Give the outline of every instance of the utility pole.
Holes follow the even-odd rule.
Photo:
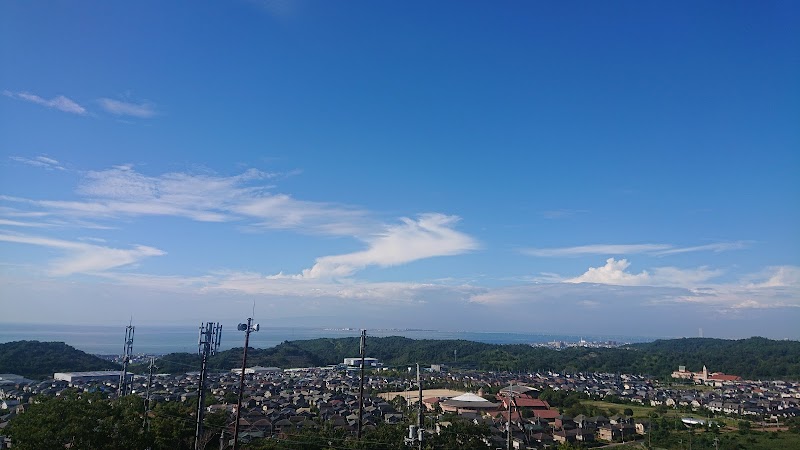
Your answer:
[[[419,390],[418,407],[418,440],[419,450],[423,449],[424,428],[423,405],[423,387],[421,382],[420,371],[420,367],[418,362],[416,366],[417,372],[417,381]]]
[[[248,318],[246,324],[243,323],[238,325],[238,331],[245,331],[245,341],[243,355],[242,372],[241,370],[236,415],[236,421],[234,427],[234,443],[233,450],[238,450],[239,425],[243,395],[245,374],[247,361],[247,354],[249,343],[249,337],[251,332],[259,330],[259,325],[252,326],[252,318]]]
[[[208,322],[200,325],[199,332],[199,343],[198,341],[199,352],[202,358],[201,363],[201,369],[198,396],[197,418],[195,438],[195,450],[201,450],[200,445],[203,432],[203,421],[205,409],[204,403],[205,397],[205,387],[207,375],[208,357],[216,353],[220,344],[222,326],[218,323]]]
[[[507,399],[507,412],[508,416],[507,425],[507,449],[512,450],[513,446],[512,436],[511,419],[512,407],[511,409],[513,398],[514,400],[513,382],[509,381],[509,385]]]
[[[509,395],[507,399],[507,440],[507,450],[512,450],[512,444],[511,421],[511,399],[510,395],[512,391],[512,384],[510,381],[509,388]]]
[[[147,386],[146,394],[145,409],[144,419],[145,429],[149,432],[149,414],[151,410],[151,388],[153,381],[154,369],[158,368],[154,364],[155,358],[151,356],[151,361],[149,367],[149,378]]]
[[[419,391],[418,404],[418,416],[416,425],[409,425],[409,431],[408,436],[404,439],[405,445],[412,447],[417,446],[419,450],[423,450],[424,430],[423,403],[423,390],[420,375],[420,367],[418,362],[416,366],[417,370],[417,382]]]
[[[128,366],[132,352],[134,333],[134,327],[130,323],[126,328],[124,348],[122,363],[122,373],[121,371],[118,392],[118,397],[122,397],[126,395],[129,387],[127,373]]]
[[[362,436],[363,419],[364,397],[364,387],[365,365],[366,332],[365,328],[361,333],[360,346],[361,369],[360,371],[361,375],[360,379],[359,400],[359,412],[358,421],[357,438],[360,440]]]

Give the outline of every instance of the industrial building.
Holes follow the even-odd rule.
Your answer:
[[[355,357],[351,358],[344,358],[343,364],[347,366],[354,367],[360,367],[361,363],[361,357]],[[378,367],[382,365],[378,359],[374,358],[364,357],[364,365],[367,367]]]
[[[86,372],[75,372],[55,373],[53,377],[56,380],[65,381],[71,383],[97,381],[119,381],[122,371],[88,371]],[[128,373],[127,376],[131,377],[132,373]]]

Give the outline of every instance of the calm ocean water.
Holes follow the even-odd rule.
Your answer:
[[[87,353],[98,354],[122,354],[126,326],[39,325],[0,323],[0,343],[22,340],[31,340],[64,342]],[[526,333],[482,332],[421,330],[367,330],[369,337],[402,336],[413,339],[458,339],[497,344],[526,344],[559,341],[575,342],[582,338],[591,341],[644,342],[653,338],[622,336],[591,336],[553,335]],[[198,330],[199,324],[194,325],[152,326],[135,324],[134,353],[162,354],[174,352],[197,352]],[[304,327],[262,327],[260,331],[251,333],[250,346],[256,348],[272,347],[286,340],[300,340],[327,337],[333,338],[360,336],[360,331],[356,329],[345,330]],[[243,346],[244,333],[235,330],[235,324],[223,324],[221,350]]]

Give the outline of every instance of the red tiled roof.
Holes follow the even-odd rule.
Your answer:
[[[559,411],[557,410],[533,410],[533,412],[534,416],[539,418],[546,419],[554,419],[560,415]]]
[[[514,404],[520,407],[528,407],[540,409],[550,409],[550,406],[548,402],[543,400],[530,398],[518,398],[514,400]]]
[[[728,375],[721,373],[717,373],[710,375],[707,379],[711,380],[726,381],[736,381],[741,380],[741,377],[734,375]]]

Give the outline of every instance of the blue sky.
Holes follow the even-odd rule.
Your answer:
[[[705,336],[800,338],[800,34],[797,2],[421,2],[243,0],[226,2],[3,2],[0,6],[0,41],[4,70],[0,71],[0,322],[107,323],[192,323],[203,320],[242,321],[253,307],[264,325],[394,327],[658,336]]]

